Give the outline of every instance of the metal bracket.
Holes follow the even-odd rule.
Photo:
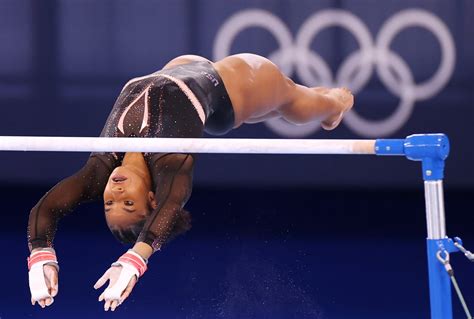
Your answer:
[[[444,162],[448,155],[449,154],[450,146],[448,138],[445,134],[416,134],[408,136],[406,139],[380,139],[376,140],[375,149],[377,155],[401,156],[405,156],[410,160],[422,162],[423,175],[424,181],[437,180],[442,180],[444,175]]]
[[[455,241],[454,244],[458,250],[464,254],[471,262],[474,262],[474,253],[471,252],[464,247],[462,241],[459,237],[455,237],[454,240]]]
[[[455,245],[455,242],[460,242],[460,244],[462,244],[462,240],[458,237],[456,237],[456,241],[450,238],[448,238],[436,240],[436,244],[438,245],[440,251],[446,251],[449,253],[451,253],[460,252],[459,248]]]

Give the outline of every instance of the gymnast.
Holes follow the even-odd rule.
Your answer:
[[[119,241],[134,245],[114,263],[94,285],[97,290],[109,281],[108,286],[99,297],[99,301],[104,301],[104,309],[114,311],[130,294],[138,279],[146,271],[148,259],[174,237],[190,229],[190,214],[183,209],[191,194],[194,155],[167,153],[92,153],[84,166],[76,173],[60,182],[44,195],[30,212],[28,227],[28,241],[31,254],[28,260],[30,293],[32,305],[37,302],[42,308],[51,305],[58,292],[58,262],[52,245],[58,221],[82,203],[103,198],[106,222],[110,230]],[[165,65],[163,69],[152,74],[132,79],[124,86],[113,107],[100,136],[107,137],[138,137],[199,138],[206,132],[213,135],[221,135],[245,123],[256,123],[279,117],[297,125],[319,120],[324,129],[331,130],[337,127],[343,116],[353,105],[353,96],[347,88],[306,87],[296,84],[282,73],[272,62],[260,56],[251,54],[238,54],[213,62],[199,56],[187,55],[177,57]]]

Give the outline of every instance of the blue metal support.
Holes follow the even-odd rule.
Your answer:
[[[449,277],[442,263],[437,259],[436,255],[438,251],[457,252],[458,250],[453,244],[452,240],[448,238],[444,239],[427,239],[427,249],[428,267],[430,296],[431,319],[449,319],[453,318],[452,309],[451,282]]]
[[[406,137],[406,139],[377,139],[375,146],[376,154],[379,155],[404,156],[413,161],[422,161],[423,177],[425,181],[432,180],[442,180],[444,175],[444,162],[449,153],[450,147],[449,141],[446,135],[442,134],[417,134]]]
[[[438,251],[454,252],[458,251],[452,240],[446,236],[445,218],[443,192],[444,162],[449,153],[449,141],[446,135],[442,134],[419,134],[409,136],[405,139],[392,140],[382,139],[377,140],[375,146],[377,156],[378,155],[406,156],[410,160],[422,162],[422,169],[425,189],[426,212],[428,233],[427,240],[427,250],[429,277],[431,316],[432,319],[452,319],[452,307],[450,278],[443,266],[437,258],[436,255]]]

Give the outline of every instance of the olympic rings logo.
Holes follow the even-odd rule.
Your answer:
[[[347,86],[355,93],[360,92],[369,81],[374,70],[386,88],[393,94],[399,98],[400,102],[395,112],[386,119],[376,121],[365,119],[352,110],[344,117],[344,123],[354,132],[365,137],[380,137],[390,135],[402,127],[410,117],[416,101],[428,99],[439,93],[451,77],[455,66],[455,44],[447,27],[435,14],[419,9],[409,9],[396,13],[384,23],[374,41],[368,28],[358,17],[347,11],[334,9],[323,10],[312,15],[304,22],[294,40],[290,31],[281,19],[266,11],[257,9],[239,11],[226,21],[216,35],[213,53],[214,59],[220,59],[229,55],[233,41],[239,33],[248,28],[255,27],[262,28],[270,32],[278,42],[280,48],[267,56],[289,76],[295,71],[304,85]],[[416,83],[408,65],[399,54],[390,49],[391,43],[397,34],[406,28],[415,26],[425,28],[433,34],[439,42],[441,50],[441,63],[431,78],[421,83]],[[329,66],[318,53],[310,50],[311,43],[318,33],[326,28],[337,26],[347,29],[356,39],[360,49],[350,54],[341,64],[334,76]],[[310,135],[319,129],[319,123],[312,123],[298,127],[280,119],[266,121],[270,129],[285,136],[294,137]]]

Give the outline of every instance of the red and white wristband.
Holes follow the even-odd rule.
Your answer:
[[[31,254],[27,259],[28,266],[28,270],[32,270],[31,269],[34,265],[39,263],[43,265],[50,263],[56,265],[54,266],[58,267],[58,263],[56,255],[53,249],[51,248],[46,248],[39,250],[32,253]]]
[[[136,277],[140,277],[146,272],[147,268],[147,260],[146,260],[137,253],[130,249],[118,259],[118,261],[112,264],[112,266],[116,266],[120,265],[123,266],[123,264],[129,265],[134,267],[137,271],[138,272],[138,276]]]

